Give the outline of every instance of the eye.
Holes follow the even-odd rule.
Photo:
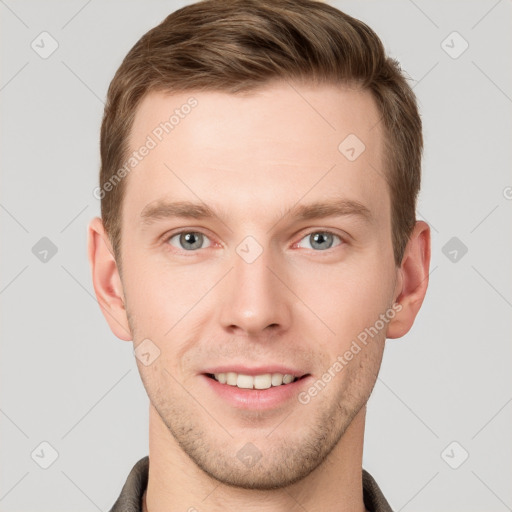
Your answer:
[[[302,239],[297,245],[300,247],[304,247],[309,249],[322,250],[326,250],[332,247],[336,238],[339,240],[339,243],[335,245],[340,245],[342,241],[341,238],[333,233],[324,231],[319,231],[311,233]],[[305,240],[306,245],[303,245]]]
[[[182,231],[184,232],[177,233],[171,236],[166,241],[171,245],[179,249],[183,249],[188,251],[192,251],[210,246],[210,240],[203,234],[199,232],[187,231]],[[206,245],[202,245],[205,243],[206,241]]]

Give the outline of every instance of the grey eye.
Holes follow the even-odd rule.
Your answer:
[[[182,232],[176,234],[169,238],[169,243],[175,247],[189,251],[207,247],[210,245],[209,240],[206,236],[199,232]],[[208,245],[203,246],[204,241],[208,242]]]
[[[333,245],[336,238],[341,242],[340,237],[332,233],[328,232],[324,232],[320,231],[311,233],[302,239],[300,243],[298,244],[300,247],[304,247],[304,245],[300,245],[305,241],[310,245],[305,247],[318,250],[325,250],[331,248]]]

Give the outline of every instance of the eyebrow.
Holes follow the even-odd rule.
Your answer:
[[[335,216],[357,216],[368,222],[372,222],[374,218],[370,210],[364,205],[358,201],[346,199],[330,199],[332,200],[319,201],[308,204],[301,204],[295,205],[286,212],[282,213],[280,217],[289,216],[297,220],[309,220]],[[157,200],[146,205],[140,215],[142,225],[149,225],[160,220],[171,218],[206,219],[214,218],[219,216],[214,210],[204,203],[199,203],[188,201],[179,201],[171,202],[164,200]]]

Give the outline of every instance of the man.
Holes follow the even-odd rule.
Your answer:
[[[100,217],[89,224],[89,254],[95,291],[107,322],[117,338],[133,342],[138,368],[149,399],[149,456],[136,463],[112,511],[136,512],[246,510],[390,511],[390,507],[374,479],[362,467],[366,404],[377,378],[386,338],[400,338],[410,329],[426,293],[430,255],[429,225],[415,219],[415,205],[420,183],[422,132],[416,101],[396,62],[386,57],[380,40],[369,27],[326,4],[306,0],[210,0],[181,8],[143,36],[127,55],[110,85],[101,132]]]

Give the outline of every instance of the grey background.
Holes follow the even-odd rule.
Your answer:
[[[94,298],[86,252],[86,227],[91,217],[99,214],[99,202],[92,196],[99,168],[99,129],[107,86],[125,54],[142,34],[184,3],[167,1],[30,1],[0,0],[1,68],[1,164],[0,219],[2,230],[0,291],[2,348],[0,360],[1,396],[0,421],[1,439],[0,511],[109,511],[134,463],[148,453],[148,401],[135,364],[131,343],[119,341],[110,331]],[[431,224],[433,248],[429,291],[413,329],[402,339],[388,341],[380,376],[369,403],[364,462],[396,511],[512,511],[512,459],[511,314],[512,306],[511,225],[512,41],[510,1],[400,1],[330,2],[372,26],[409,75],[420,103],[425,137],[424,177],[417,215]],[[44,60],[30,45],[46,30],[60,45],[53,54]],[[45,236],[58,248],[44,263],[32,252],[35,245]],[[47,441],[59,454],[48,470],[39,467],[52,453],[42,442]],[[463,48],[463,41],[450,33],[457,31],[470,46],[457,59],[452,56]],[[470,457],[455,470],[460,463],[466,450]]]

